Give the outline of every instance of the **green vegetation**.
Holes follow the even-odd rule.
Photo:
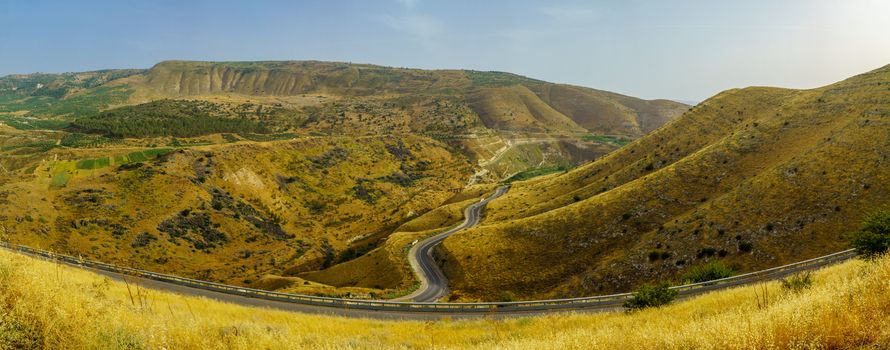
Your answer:
[[[127,159],[128,158],[130,162],[143,162],[148,160],[148,158],[140,151],[135,151],[137,152],[132,152],[127,155]]]
[[[94,169],[95,167],[95,159],[85,159],[78,161],[76,164],[76,168],[79,169]]]
[[[669,288],[671,286],[667,283],[661,283],[657,284],[647,284],[640,287],[637,291],[633,293],[633,298],[624,303],[624,307],[630,310],[638,310],[651,307],[658,307],[670,304],[676,297],[678,292]]]
[[[132,152],[126,155],[126,160],[124,160],[124,156],[115,156],[115,163],[121,164],[129,162],[137,163],[146,161],[160,156],[165,155],[173,151],[173,148],[156,148],[154,149],[149,149],[142,151],[138,151]],[[119,159],[121,162],[117,163]]]
[[[65,186],[70,179],[71,175],[68,171],[64,170],[56,173],[52,178],[50,184],[51,188],[59,188]]]
[[[880,210],[868,216],[861,225],[860,229],[851,233],[851,244],[856,250],[859,255],[867,259],[872,259],[885,253],[890,249],[890,211]]]
[[[267,133],[268,129],[259,122],[243,119],[224,118],[225,112],[220,109],[219,105],[203,101],[161,100],[138,105],[122,107],[103,112],[94,117],[86,118],[79,118],[72,123],[72,128],[86,132],[100,133],[110,137],[154,137],[161,136],[190,137],[218,133]]]
[[[720,279],[733,276],[735,274],[734,270],[726,266],[722,262],[716,261],[701,265],[692,267],[691,269],[680,276],[679,280],[684,283],[697,283]]]
[[[632,141],[632,139],[625,137],[620,136],[604,135],[585,135],[580,138],[584,141],[597,141],[597,142],[613,144],[620,146],[624,146]]]
[[[102,168],[106,167],[110,165],[110,159],[107,157],[103,158],[100,158],[96,160],[95,167],[98,168]]]
[[[8,151],[12,150],[29,148],[36,152],[45,152],[57,146],[55,141],[35,141],[21,144],[5,146],[0,146],[0,151]]]
[[[66,128],[70,125],[69,121],[62,120],[29,118],[25,117],[19,117],[8,115],[0,115],[0,121],[18,130],[61,130]]]
[[[94,116],[98,114],[100,110],[114,104],[124,103],[133,91],[125,86],[114,86],[112,87],[98,87],[85,93],[65,98],[60,98],[53,96],[23,96],[17,93],[7,91],[0,94],[0,112],[28,111],[28,116],[62,116],[85,117]]]
[[[292,139],[298,137],[298,135],[291,133],[278,133],[276,134],[238,134],[241,138],[252,141],[261,142],[266,142],[271,141]]]
[[[508,86],[520,84],[527,84],[544,83],[541,81],[514,74],[504,72],[488,71],[474,71],[470,70],[465,72],[466,74],[473,84],[479,86]]]
[[[147,158],[152,159],[169,153],[173,151],[172,150],[171,148],[156,148],[152,149],[149,149],[142,152]]]
[[[107,158],[89,159],[84,159],[77,161],[76,166],[75,164],[76,169],[90,170],[102,168],[106,167],[110,165],[110,160],[106,157]]]
[[[520,172],[516,174],[505,180],[508,183],[516,181],[521,181],[540,176],[561,172],[567,171],[570,167],[561,165],[559,166],[534,168]]]
[[[811,288],[813,283],[813,279],[810,272],[800,274],[796,274],[786,279],[782,279],[781,283],[783,290],[798,293]]]
[[[78,133],[67,133],[59,143],[59,146],[76,148],[93,147],[97,147],[114,142],[116,141],[99,135],[89,135]]]

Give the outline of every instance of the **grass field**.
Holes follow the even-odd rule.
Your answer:
[[[118,282],[85,271],[0,251],[0,348],[195,349],[287,349],[305,348],[342,349],[609,349],[629,347],[651,349],[720,349],[815,348],[820,349],[887,348],[890,344],[890,256],[871,263],[852,261],[814,273],[814,286],[799,292],[784,290],[778,281],[713,293],[665,307],[632,313],[564,314],[502,320],[453,320],[446,318],[430,322],[408,321],[382,321],[307,315],[237,306],[201,298],[190,297],[144,289],[137,285]]]
[[[59,171],[52,176],[50,183],[50,187],[57,188],[65,186],[70,179],[72,175],[67,171]]]
[[[137,152],[132,152],[127,155],[127,158],[132,162],[143,162],[148,160],[148,158],[144,153],[140,151],[135,151]]]

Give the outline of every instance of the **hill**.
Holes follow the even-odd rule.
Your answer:
[[[447,238],[438,254],[453,289],[453,299],[499,299],[506,293],[518,298],[580,296],[630,290],[644,282],[673,278],[705,264],[719,262],[739,272],[771,267],[840,250],[847,246],[843,235],[872,210],[890,205],[890,159],[890,65],[822,88],[801,90],[755,87],[725,91],[705,101],[663,127],[598,160],[562,174],[515,183],[510,193],[490,203],[482,225]]]
[[[404,135],[398,138],[385,136],[357,138],[316,138],[171,148],[144,149],[120,147],[78,152],[80,160],[66,160],[73,154],[55,149],[47,151],[48,158],[33,169],[33,175],[0,184],[1,225],[4,239],[148,269],[211,280],[250,285],[268,275],[293,276],[301,272],[320,269],[358,257],[380,245],[398,226],[432,209],[463,188],[470,169],[466,161],[451,153],[442,143],[416,136]],[[399,283],[380,288],[400,288]]]
[[[316,93],[344,96],[410,95],[409,100],[435,96],[467,101],[486,127],[497,130],[541,132],[547,131],[609,133],[642,135],[683,112],[685,105],[665,100],[647,101],[617,94],[572,86],[554,84],[507,73],[452,70],[434,70],[402,69],[368,65],[309,61],[287,62],[206,62],[168,61],[157,64],[145,74],[143,87],[171,97],[197,96],[220,93],[232,93],[255,96],[294,96]]]
[[[647,133],[682,113],[689,106],[665,100],[649,101],[593,89],[550,83],[508,73],[455,70],[424,70],[317,61],[222,62],[164,61],[147,70],[113,70],[79,73],[14,75],[0,78],[0,122],[21,130],[59,130],[118,138],[198,137],[221,133],[241,133],[315,135],[371,135],[410,133],[427,136],[448,143],[480,166],[474,181],[500,180],[529,169],[576,165],[604,154],[619,146],[590,136],[609,135],[632,139]],[[188,111],[199,115],[186,118],[173,110],[186,111],[176,104],[187,104]],[[504,152],[517,153],[517,157],[492,159]],[[197,127],[198,123],[215,127]]]
[[[380,295],[400,293],[412,287],[415,279],[406,266],[403,247],[411,241],[460,220],[460,202],[472,201],[483,193],[476,190],[503,179],[520,179],[570,168],[607,153],[680,114],[689,106],[660,100],[651,101],[580,87],[555,84],[507,73],[454,70],[424,70],[317,61],[250,62],[204,62],[166,61],[144,70],[108,70],[78,73],[15,75],[0,78],[0,227],[5,239],[106,261],[216,281],[306,293]]]

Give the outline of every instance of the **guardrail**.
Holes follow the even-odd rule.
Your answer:
[[[135,277],[144,278],[188,287],[253,298],[326,307],[386,311],[412,312],[469,313],[494,313],[527,312],[567,309],[584,309],[618,307],[633,296],[632,293],[625,293],[576,298],[507,302],[453,303],[407,302],[334,298],[274,292],[192,279],[120,266],[61,254],[6,242],[0,242],[2,248],[73,265],[88,267]],[[724,288],[778,278],[801,271],[810,270],[852,258],[856,255],[853,249],[852,249],[773,268],[710,281],[670,287],[679,292],[680,297],[693,295]]]

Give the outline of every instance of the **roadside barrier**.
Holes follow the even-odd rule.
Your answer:
[[[471,313],[502,313],[576,309],[617,308],[633,297],[632,293],[625,293],[587,297],[509,302],[447,303],[421,302],[402,302],[379,300],[368,300],[322,297],[275,292],[204,281],[126,267],[75,257],[6,242],[0,242],[0,247],[13,251],[64,263],[71,265],[80,266],[183,286],[245,297],[326,307],[386,311],[439,313],[448,314]],[[679,297],[690,296],[716,290],[779,278],[803,271],[807,271],[850,259],[856,255],[853,249],[839,252],[782,266],[710,281],[670,287],[678,292]]]

